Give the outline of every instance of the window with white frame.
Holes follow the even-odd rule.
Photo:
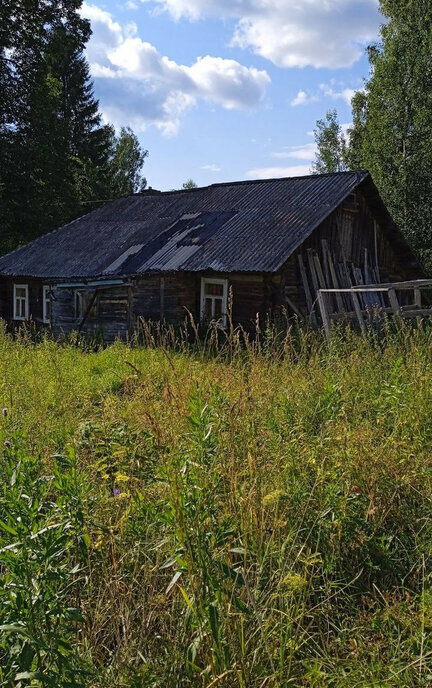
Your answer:
[[[228,294],[228,280],[224,279],[202,278],[201,283],[201,320],[216,320],[220,321],[221,325],[225,327],[226,325],[227,300]]]
[[[47,324],[51,323],[51,302],[50,287],[47,285],[43,285],[43,322]]]
[[[14,284],[14,290],[13,294],[14,302],[14,319],[17,320],[24,321],[28,320],[29,316],[29,293],[27,284]]]

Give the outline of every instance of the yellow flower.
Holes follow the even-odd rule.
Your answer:
[[[291,592],[296,593],[302,592],[307,586],[307,580],[302,576],[298,574],[294,573],[288,573],[281,582],[281,586]]]
[[[130,480],[129,476],[126,475],[121,473],[117,473],[115,477],[115,481],[118,482],[127,482]]]

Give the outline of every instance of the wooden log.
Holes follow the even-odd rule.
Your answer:
[[[322,321],[327,339],[329,342],[331,337],[330,321],[325,300],[324,294],[318,289],[317,295],[321,316]]]
[[[401,311],[400,305],[394,288],[389,288],[388,293],[390,304],[392,308],[394,315],[400,315]]]
[[[327,250],[329,268],[332,280],[333,286],[336,290],[340,287],[337,277],[336,272],[333,261],[327,242],[325,242]],[[336,297],[337,309],[340,313],[345,311],[343,300],[340,294],[336,291]]]
[[[308,261],[309,268],[311,276],[313,286],[315,294],[313,295],[316,300],[318,294],[319,288],[318,280],[315,268],[313,253],[313,249],[307,249]]]
[[[304,316],[303,315],[299,309],[291,299],[285,294],[285,299],[286,303],[291,309],[299,318],[302,322],[304,320]]]
[[[359,301],[357,293],[353,291],[351,294],[353,302],[354,307],[361,330],[363,335],[366,335],[366,327]]]
[[[320,260],[318,254],[314,254],[314,260],[316,272],[319,283],[321,289],[325,289],[328,286],[325,279]],[[327,294],[323,294],[323,298],[327,311],[330,312],[332,311],[331,302],[331,296]]]
[[[324,272],[326,284],[328,287],[331,283],[330,273],[328,261],[327,245],[327,241],[323,238],[321,242],[322,248],[323,264],[324,268]]]
[[[313,304],[305,267],[304,264],[302,255],[298,253],[298,262],[304,290],[306,299],[306,302],[308,310],[308,314],[312,316],[313,310]]]

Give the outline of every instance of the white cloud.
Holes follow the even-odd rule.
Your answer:
[[[236,20],[236,24],[231,44],[253,51],[281,67],[303,67],[307,66],[335,68],[350,66],[362,56],[364,46],[377,36],[380,22],[377,0],[150,0],[141,0],[148,3],[157,4],[177,19],[184,17],[194,20],[204,17]]]
[[[136,10],[140,7],[139,6],[137,3],[132,0],[128,0],[125,5],[125,8],[128,9],[132,10]]]
[[[92,76],[98,79],[98,93],[105,119],[113,122],[116,126],[129,125],[140,132],[153,124],[166,135],[175,135],[179,128],[183,114],[201,100],[229,109],[254,109],[263,101],[270,78],[266,71],[245,66],[234,60],[208,56],[200,57],[190,66],[180,64],[160,54],[154,46],[139,37],[137,25],[133,22],[123,27],[112,19],[111,14],[94,5],[83,4],[82,14],[90,19],[93,32],[87,50]]]
[[[272,158],[281,159],[289,159],[306,160],[310,161],[314,158],[316,150],[316,143],[309,143],[302,146],[288,147],[285,148],[281,151],[272,152],[271,155]]]
[[[349,106],[351,106],[351,102],[353,97],[356,92],[356,89],[342,87],[338,90],[334,88],[335,84],[334,79],[330,85],[326,84],[321,84],[320,89],[324,96],[331,98],[334,100],[343,100]]]
[[[290,104],[294,107],[301,105],[305,105],[314,102],[318,101],[318,96],[310,94],[303,90],[300,90],[297,94],[295,98],[291,100]]]
[[[310,174],[310,165],[299,165],[295,166],[289,166],[261,167],[250,169],[247,173],[247,177],[254,179],[266,179],[286,177],[304,176]]]
[[[201,169],[206,171],[213,172],[219,172],[221,171],[221,167],[216,164],[206,164],[201,167]]]

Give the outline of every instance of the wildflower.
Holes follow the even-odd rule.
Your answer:
[[[4,443],[5,448],[8,449],[11,447],[11,442],[7,440]]]
[[[115,497],[119,496],[121,491],[119,490],[121,489],[116,488],[114,489],[113,490],[113,496]]]
[[[129,481],[130,477],[126,475],[121,473],[122,472],[118,472],[115,477],[115,481],[118,482],[125,482]]]
[[[285,589],[293,593],[300,593],[306,588],[308,584],[307,579],[300,575],[295,573],[288,573],[281,582],[281,586]]]
[[[3,408],[2,410],[2,414],[5,419],[8,415],[8,410],[7,408]]]

